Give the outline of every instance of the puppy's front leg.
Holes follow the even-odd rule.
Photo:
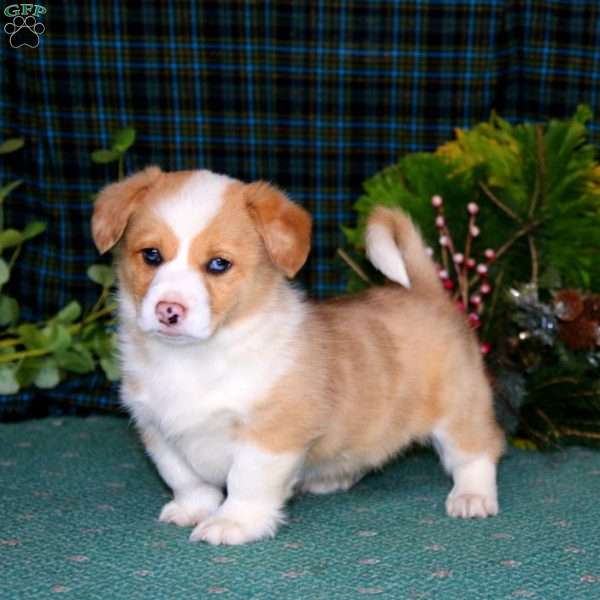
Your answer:
[[[191,541],[205,541],[211,544],[240,544],[274,536],[278,526],[283,520],[282,507],[291,492],[303,460],[303,452],[288,452],[274,453],[245,442],[236,449],[232,466],[227,479],[227,500],[214,515],[196,527],[190,536]]]
[[[223,499],[222,491],[202,481],[187,463],[160,433],[155,427],[142,427],[142,439],[148,453],[154,462],[162,478],[173,491],[174,499],[163,506],[159,517],[160,521],[173,523],[180,526],[192,526],[200,522],[216,511]]]

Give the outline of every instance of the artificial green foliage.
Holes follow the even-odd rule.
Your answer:
[[[495,115],[487,122],[465,131],[457,130],[456,140],[442,146],[432,153],[409,154],[365,182],[364,193],[356,203],[357,228],[344,230],[348,241],[359,254],[363,246],[364,225],[374,205],[400,206],[410,213],[439,258],[438,233],[434,224],[435,214],[430,199],[437,194],[444,198],[445,215],[455,241],[466,239],[468,220],[465,210],[467,203],[476,202],[480,208],[478,219],[482,231],[474,243],[476,252],[490,247],[499,254],[490,271],[490,279],[498,300],[514,282],[536,281],[541,288],[578,287],[595,290],[600,289],[600,261],[594,259],[600,254],[600,168],[595,160],[593,147],[586,142],[585,124],[591,115],[587,107],[580,107],[571,119],[563,121],[554,120],[544,125],[528,123],[513,125]],[[361,286],[354,276],[351,280],[351,290]],[[370,272],[368,267],[356,257],[360,265]],[[490,322],[495,315],[487,315]]]
[[[508,433],[520,440],[530,438],[537,446],[550,447],[567,442],[600,446],[600,348],[575,351],[569,348],[560,335],[555,301],[540,301],[537,288],[530,284],[510,290],[506,311],[501,316],[503,335],[497,339],[495,348],[489,357],[488,363],[494,375],[498,411]]]
[[[50,318],[38,323],[23,323],[19,321],[19,303],[17,299],[4,293],[1,289],[10,281],[10,276],[23,244],[45,231],[45,224],[37,221],[27,224],[22,231],[4,227],[2,205],[12,191],[21,185],[22,181],[13,181],[0,186],[0,394],[13,394],[26,387],[53,388],[72,374],[85,374],[101,368],[108,380],[118,380],[119,372],[116,357],[116,336],[114,322],[115,305],[112,297],[115,275],[112,266],[98,264],[89,266],[87,276],[100,287],[100,292],[95,305],[84,311],[78,300],[73,300]],[[124,154],[135,141],[135,131],[129,127],[114,132],[111,137],[111,148],[94,152],[91,159],[100,163],[118,161],[118,173],[122,176]],[[0,144],[0,155],[19,150],[24,144],[23,138],[14,138]],[[112,159],[106,160],[109,152],[113,153]]]
[[[53,388],[70,373],[81,374],[92,372],[99,365],[110,380],[115,379],[116,366],[115,351],[115,335],[112,325],[113,302],[110,298],[110,287],[102,286],[98,302],[84,315],[81,306],[77,301],[72,301],[51,318],[39,323],[17,323],[18,315],[0,331],[0,394],[11,394],[33,384],[39,388]]]
[[[127,150],[134,144],[136,136],[136,130],[130,127],[127,127],[114,131],[111,136],[111,143],[110,147],[96,150],[91,155],[93,162],[100,164],[105,164],[117,162],[118,166],[118,176],[121,180],[124,176],[124,156]]]

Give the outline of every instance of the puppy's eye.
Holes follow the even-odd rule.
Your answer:
[[[163,258],[160,252],[157,248],[144,248],[142,252],[143,259],[146,264],[153,267],[157,267],[163,262]]]
[[[233,264],[231,262],[221,257],[216,257],[209,260],[206,266],[206,269],[209,274],[217,275],[222,274],[229,270]]]

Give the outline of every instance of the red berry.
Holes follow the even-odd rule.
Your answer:
[[[479,317],[476,313],[469,313],[468,316],[468,321],[470,326],[475,329],[479,327],[481,323],[481,321]]]
[[[479,211],[479,207],[476,203],[472,202],[467,205],[467,210],[470,215],[476,215]]]
[[[466,260],[466,267],[469,269],[471,269],[475,267],[476,263],[475,259],[471,258],[470,258]]]
[[[432,204],[435,208],[438,208],[442,206],[443,204],[443,200],[441,196],[439,195],[434,195],[431,200]]]
[[[471,296],[470,301],[474,306],[478,306],[482,303],[482,299],[480,295],[475,294]]]
[[[491,291],[491,286],[487,283],[484,282],[480,287],[480,290],[481,294],[486,295],[488,295]]]
[[[483,355],[485,355],[489,353],[491,349],[491,345],[489,343],[485,342],[481,344],[480,349],[480,350]]]
[[[447,279],[443,281],[443,286],[446,290],[450,290],[454,288],[454,284],[451,279]]]
[[[484,251],[484,255],[487,260],[491,262],[492,261],[496,258],[496,254],[494,250],[489,248]]]

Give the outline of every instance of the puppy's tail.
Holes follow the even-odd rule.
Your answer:
[[[366,253],[371,263],[389,279],[408,288],[414,288],[436,290],[441,290],[441,284],[436,267],[429,255],[419,232],[409,217],[401,209],[394,209],[378,206],[373,211],[368,219],[365,237]]]

